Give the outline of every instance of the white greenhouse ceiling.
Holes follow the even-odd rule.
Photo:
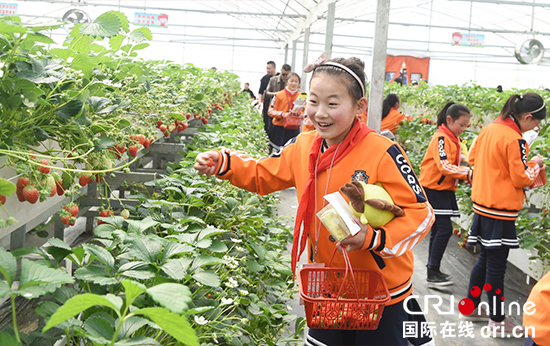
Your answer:
[[[332,48],[332,56],[359,56],[368,62],[372,55],[377,0],[175,0],[171,1],[153,0],[138,1],[126,0],[92,0],[88,1],[40,0],[16,0],[19,15],[25,23],[35,23],[60,19],[69,9],[80,9],[93,19],[106,11],[115,10],[124,13],[132,23],[137,12],[168,15],[168,27],[150,27],[154,37],[149,55],[162,53],[162,58],[178,62],[197,61],[214,66],[224,63],[222,68],[239,73],[247,68],[244,62],[248,57],[264,61],[279,58],[300,70],[307,55],[303,52],[306,28],[309,28],[309,57],[314,57],[324,50],[329,4],[335,3]],[[515,47],[534,38],[546,49],[550,49],[550,0],[389,0],[390,6],[387,47],[387,54],[427,57],[440,62],[513,65],[521,65],[514,55]],[[475,39],[478,43],[470,45],[452,45],[454,33],[459,33],[462,37]],[[537,66],[550,66],[550,52]],[[523,51],[539,49],[532,44]],[[60,37],[67,34],[62,31],[54,33]],[[255,70],[264,70],[261,63]]]

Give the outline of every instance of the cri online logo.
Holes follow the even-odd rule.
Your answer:
[[[469,315],[474,312],[475,308],[474,302],[469,298],[464,298],[459,302],[458,307],[461,314],[465,315]],[[481,289],[477,286],[473,286],[470,291],[471,295],[476,298],[481,295]],[[485,283],[484,287],[483,287],[486,292],[490,291],[492,287],[489,283]],[[495,293],[497,295],[501,295],[501,290],[496,288]],[[501,296],[499,300],[504,301],[504,296]]]

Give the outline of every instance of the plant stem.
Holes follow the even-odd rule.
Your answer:
[[[17,155],[13,155],[11,151],[2,149],[0,149],[0,154],[3,154],[23,160],[34,165],[45,167],[56,170],[67,172],[87,173],[91,174],[102,173],[108,173],[116,171],[126,167],[130,165],[135,162],[138,158],[138,156],[134,157],[132,160],[119,167],[115,167],[110,169],[104,170],[86,170],[66,168],[46,165],[26,159]]]
[[[21,342],[18,331],[16,318],[16,314],[15,299],[16,295],[14,294],[10,294],[10,297],[12,309],[13,323],[13,327],[16,338],[16,339],[20,344]]]

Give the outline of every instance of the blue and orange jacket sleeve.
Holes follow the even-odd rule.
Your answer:
[[[512,142],[506,147],[508,157],[511,158],[509,167],[511,180],[515,187],[520,188],[524,188],[533,184],[539,173],[540,168],[537,162],[533,161],[527,161],[528,150],[529,151],[527,142],[521,138],[516,143]],[[523,164],[518,164],[518,158],[521,158]],[[516,158],[514,161],[513,158]]]
[[[363,249],[374,250],[383,258],[388,258],[400,256],[411,250],[421,240],[427,235],[435,219],[434,213],[416,176],[408,159],[399,145],[394,144],[387,151],[380,161],[379,167],[384,167],[384,173],[379,175],[378,180],[390,194],[395,205],[399,205],[405,213],[404,217],[396,217],[386,225],[373,230],[371,239],[366,239]]]

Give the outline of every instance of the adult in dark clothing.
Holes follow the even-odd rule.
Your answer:
[[[271,119],[268,114],[269,105],[271,100],[266,100],[264,97],[264,93],[269,83],[270,78],[276,75],[276,64],[272,60],[267,62],[266,70],[267,74],[263,77],[262,76],[260,87],[258,94],[258,103],[262,104],[263,102],[263,107],[262,112],[264,124],[264,130],[268,133],[268,126],[271,122]]]
[[[270,78],[268,85],[264,93],[264,111],[267,107],[267,113],[271,106],[271,102],[277,93],[285,88],[286,84],[287,77],[291,71],[291,66],[287,64],[284,64],[281,69],[281,73],[276,75]],[[269,137],[272,124],[272,118],[268,116],[267,123],[264,115],[264,121],[267,125],[267,130],[266,132]]]
[[[249,88],[249,83],[245,83],[244,86],[244,90],[243,88],[242,92],[246,92],[249,93],[251,99],[253,100],[257,99],[256,98],[253,92]]]

